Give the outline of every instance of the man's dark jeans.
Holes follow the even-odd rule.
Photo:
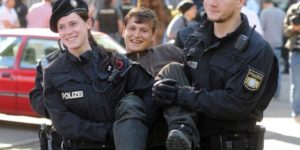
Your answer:
[[[198,147],[200,145],[198,145],[200,137],[199,132],[196,125],[196,114],[190,110],[184,107],[176,105],[172,105],[164,108],[164,116],[166,119],[168,124],[169,130],[169,131],[173,129],[178,129],[181,124],[183,124],[191,129],[191,136],[194,146],[194,147]],[[183,66],[182,64],[176,62],[172,62],[161,69],[161,70],[158,74],[155,80],[157,80],[167,78],[173,79],[177,81],[180,86],[189,85],[191,85],[190,84],[186,75],[184,71]]]

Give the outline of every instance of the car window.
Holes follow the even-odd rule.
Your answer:
[[[21,43],[21,38],[19,37],[12,37],[5,36],[7,37],[2,36],[4,37],[0,37],[0,68],[12,68],[16,58],[17,52]]]
[[[38,62],[44,57],[49,54],[58,49],[58,44],[56,39],[44,39],[30,38],[32,39],[28,39],[27,43],[23,51],[22,56],[21,62],[20,64],[20,68],[28,68],[35,69]]]
[[[111,38],[108,36],[94,36],[94,37],[98,44],[104,46],[102,47],[110,49],[114,50],[118,50],[116,51],[122,54],[125,54],[126,52],[126,50]]]

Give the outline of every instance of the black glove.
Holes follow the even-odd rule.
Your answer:
[[[165,105],[169,105],[173,104],[177,102],[177,94],[180,88],[178,85],[177,81],[172,79],[163,79],[158,81],[153,85],[152,92],[152,96],[155,101],[159,104]]]

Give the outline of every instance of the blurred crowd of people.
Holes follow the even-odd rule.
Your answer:
[[[154,45],[174,41],[178,30],[182,28],[201,21],[201,16],[205,13],[202,4],[202,0],[191,0],[187,4],[185,0],[98,0],[86,0],[89,5],[89,14],[91,18],[93,18],[94,30],[104,32],[108,34],[116,40],[121,42],[121,37],[124,17],[129,10],[137,6],[142,6],[154,10],[158,17],[159,22],[158,31],[156,34]],[[1,8],[1,16],[0,29],[9,28],[31,28],[36,27],[49,28],[49,19],[51,15],[52,5],[55,0],[42,0],[39,2],[35,3],[28,7],[25,0],[0,0]],[[264,9],[263,0],[247,0],[246,6],[242,10],[248,17],[250,21],[249,22],[251,26],[256,25],[256,31],[263,35],[263,30],[260,21],[259,16]],[[293,3],[293,1],[289,1],[289,5]],[[285,11],[288,9],[284,7]]]

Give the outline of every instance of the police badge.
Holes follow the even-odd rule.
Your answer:
[[[263,74],[256,71],[252,69],[249,69],[244,81],[244,85],[248,90],[252,91],[256,91],[258,90],[260,86],[264,76]]]
[[[75,8],[79,5],[78,4],[76,0],[71,0],[70,3],[71,6]]]

